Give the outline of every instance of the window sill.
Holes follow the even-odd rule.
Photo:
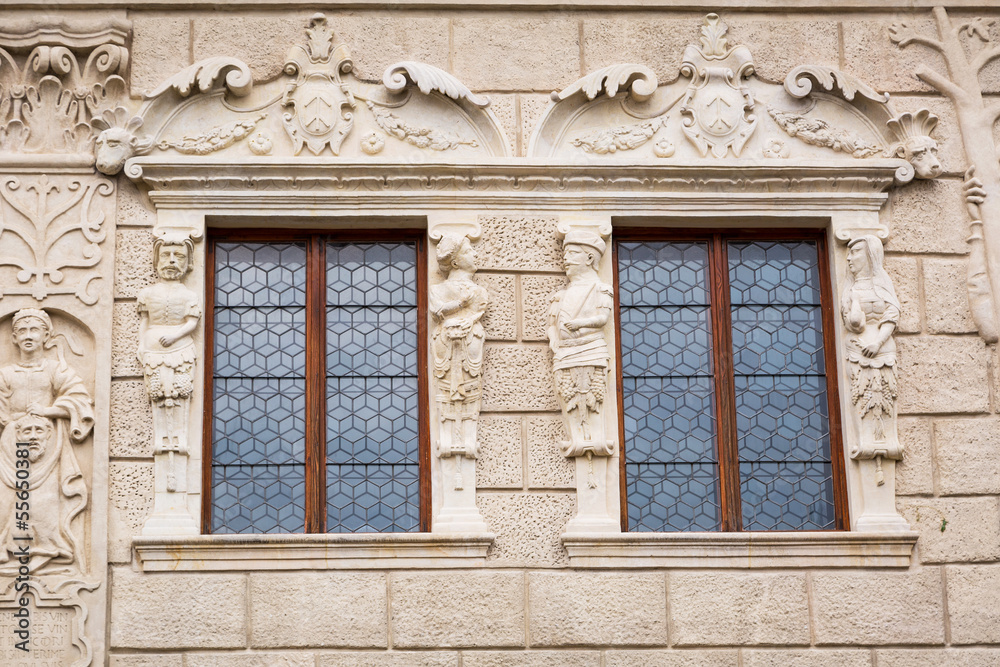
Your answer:
[[[145,572],[178,571],[374,569],[424,568],[472,568],[485,566],[486,553],[494,538],[493,534],[469,533],[435,534],[430,533],[392,534],[361,534],[209,535],[166,537],[134,537],[133,544],[139,569]]]
[[[565,534],[561,539],[569,554],[570,566],[589,568],[744,568],[889,567],[904,568],[909,566],[913,548],[919,534],[915,532],[783,532],[764,533],[746,532],[742,533],[627,533],[600,535]]]

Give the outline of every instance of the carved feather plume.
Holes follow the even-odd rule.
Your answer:
[[[213,57],[193,64],[170,77],[145,96],[147,99],[157,97],[172,89],[182,97],[188,97],[196,85],[198,92],[204,93],[210,91],[224,76],[224,86],[237,97],[244,97],[250,94],[253,85],[252,74],[248,66],[240,60],[228,57]]]
[[[471,103],[482,108],[489,104],[489,98],[473,94],[469,88],[452,75],[436,67],[427,64],[410,61],[403,61],[390,66],[385,71],[383,75],[383,84],[389,91],[400,92],[411,82],[425,95],[437,91],[455,100],[467,99]]]
[[[658,83],[655,73],[647,67],[637,64],[616,64],[599,69],[583,77],[560,92],[551,94],[553,101],[560,101],[582,91],[590,101],[605,92],[609,97],[615,97],[620,90],[630,90],[632,97],[639,101],[644,101],[655,93]]]

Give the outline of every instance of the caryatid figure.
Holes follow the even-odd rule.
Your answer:
[[[586,231],[569,231],[563,241],[564,269],[569,280],[567,287],[553,295],[548,320],[548,337],[554,356],[553,366],[557,396],[565,419],[570,439],[562,444],[562,453],[567,456],[612,456],[615,451],[614,441],[607,438],[604,421],[604,406],[610,357],[604,327],[610,321],[614,305],[612,287],[599,279],[598,266],[606,248],[606,243],[597,233]]]
[[[434,373],[441,426],[438,454],[443,457],[456,456],[476,458],[478,454],[476,426],[482,398],[482,371],[485,331],[481,322],[488,303],[488,291],[472,281],[476,268],[476,255],[467,236],[446,235],[438,242],[436,256],[441,270],[447,280],[430,288],[429,309],[437,325],[433,335]],[[456,488],[462,488],[462,479],[456,478]]]
[[[198,295],[183,284],[182,279],[190,271],[193,242],[186,233],[166,232],[157,235],[154,242],[154,265],[160,281],[141,290],[138,296],[140,323],[138,357],[143,367],[146,387],[152,406],[154,442],[154,454],[170,453],[171,458],[167,480],[168,491],[181,491],[172,461],[174,453],[188,454],[188,423],[197,352],[192,335],[197,328],[201,313]]]

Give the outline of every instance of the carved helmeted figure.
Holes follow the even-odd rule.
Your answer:
[[[841,306],[843,320],[848,330],[858,335],[847,340],[847,356],[851,371],[851,396],[861,422],[861,438],[849,453],[853,459],[875,459],[877,463],[876,481],[882,485],[881,462],[883,458],[897,460],[902,459],[903,451],[896,434],[896,347],[893,337],[900,314],[900,305],[891,280],[883,266],[884,253],[881,241],[875,236],[865,235],[850,242],[847,260],[848,268]]]
[[[172,452],[187,453],[187,429],[190,397],[193,391],[193,375],[197,353],[192,334],[197,327],[201,314],[198,296],[180,282],[190,269],[190,258],[194,244],[186,233],[160,233],[154,241],[154,262],[160,281],[140,291],[138,298],[140,321],[138,357],[143,367],[147,391],[153,408],[154,453]],[[177,490],[177,480],[170,478],[168,484],[169,490]]]
[[[442,424],[439,452],[440,456],[462,455],[471,458],[477,458],[476,426],[482,397],[482,371],[485,331],[481,321],[488,303],[487,290],[471,281],[476,269],[475,254],[468,237],[446,234],[437,245],[437,258],[441,272],[447,276],[446,281],[430,287],[429,302],[430,311],[437,324],[433,337],[434,369],[437,390],[436,399]]]
[[[54,346],[51,320],[44,310],[24,309],[13,316],[13,341],[20,351],[20,363],[0,368],[0,489],[0,574],[17,571],[18,562],[14,554],[26,543],[31,555],[29,570],[33,573],[81,572],[85,569],[80,530],[73,524],[88,503],[88,492],[73,447],[86,439],[94,425],[93,401],[82,380],[67,364],[60,353],[58,361],[45,358],[44,351]],[[29,442],[29,477],[30,509],[26,529],[16,521],[17,442]],[[15,539],[30,537],[30,541]]]
[[[569,280],[567,287],[553,295],[548,320],[548,337],[554,356],[553,366],[557,396],[567,423],[570,440],[561,446],[565,456],[594,455],[607,456],[614,454],[614,443],[606,439],[603,422],[603,404],[605,398],[610,355],[603,329],[610,319],[614,304],[612,287],[600,281],[597,267],[606,248],[605,241],[596,233],[585,231],[571,231],[563,238],[564,269]]]

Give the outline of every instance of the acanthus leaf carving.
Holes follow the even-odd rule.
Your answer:
[[[583,93],[588,100],[593,100],[603,93],[613,99],[621,90],[628,90],[632,98],[639,102],[647,100],[656,92],[658,81],[654,71],[643,65],[627,63],[608,66],[595,71],[580,79],[561,91],[552,93],[551,98],[556,102],[564,100],[578,93]]]
[[[667,117],[663,117],[636,124],[593,131],[573,140],[571,144],[583,149],[586,153],[604,154],[632,150],[641,146],[648,142],[663,125]],[[663,157],[668,157],[668,152],[665,148]]]
[[[840,128],[834,128],[826,121],[791,112],[781,111],[771,106],[767,106],[768,112],[778,126],[791,137],[796,138],[810,145],[828,148],[836,152],[843,152],[855,158],[866,158],[881,153],[883,149],[857,135]]]
[[[144,96],[148,99],[157,98],[171,90],[181,97],[188,97],[194,92],[207,93],[221,82],[229,92],[238,97],[249,95],[253,87],[252,74],[248,66],[238,59],[222,56],[205,59],[197,62],[171,76]]]
[[[403,61],[390,66],[384,72],[382,81],[385,88],[393,92],[401,92],[411,83],[417,86],[421,93],[427,95],[435,91],[439,92],[456,101],[466,100],[477,107],[487,107],[490,102],[488,98],[472,93],[470,89],[448,72],[427,64],[410,61]]]
[[[812,65],[805,65],[794,68],[786,77],[784,81],[784,87],[788,94],[795,98],[805,98],[813,92],[815,85],[828,92],[836,93],[848,101],[853,101],[857,95],[879,104],[886,104],[889,100],[889,95],[885,93],[880,94],[869,86],[852,75],[827,67]]]
[[[437,151],[453,150],[461,145],[478,146],[477,139],[464,139],[434,128],[425,128],[417,127],[403,120],[385,108],[368,101],[367,105],[379,127],[392,137],[406,142],[419,148],[427,148]]]

